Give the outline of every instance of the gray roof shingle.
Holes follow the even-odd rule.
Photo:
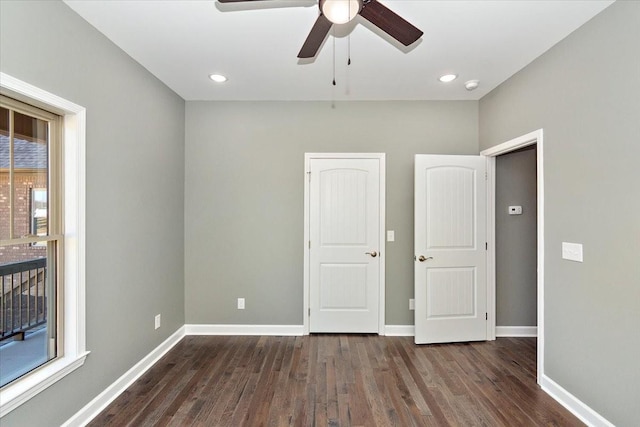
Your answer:
[[[14,138],[14,169],[47,169],[47,159],[48,155],[47,144],[28,140]],[[9,137],[5,135],[0,135],[0,168],[9,168]]]

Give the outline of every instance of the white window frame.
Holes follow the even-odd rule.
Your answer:
[[[86,179],[85,175],[86,109],[81,106],[4,73],[0,73],[0,93],[18,100],[63,116],[63,168],[64,231],[64,273],[62,315],[63,335],[63,351],[61,356],[2,388],[0,392],[0,418],[70,373],[82,366],[89,353],[86,349],[85,272],[85,209]]]

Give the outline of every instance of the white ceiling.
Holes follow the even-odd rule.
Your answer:
[[[182,1],[164,0],[64,0],[68,5],[178,94],[186,100],[477,100],[518,71],[613,2],[592,0],[544,1],[523,0],[471,1],[381,0],[383,4],[422,30],[424,36],[407,50],[359,17],[355,25],[335,26],[336,37],[329,36],[314,61],[299,62],[297,54],[319,13],[314,0],[276,0],[240,5],[222,5],[213,0]],[[212,73],[222,73],[230,79],[225,84],[214,84],[207,76]],[[460,78],[447,85],[436,80],[443,73],[456,73]],[[469,79],[480,79],[480,87],[471,93],[462,86]],[[336,87],[332,85],[335,40]],[[349,38],[352,63],[347,67]]]

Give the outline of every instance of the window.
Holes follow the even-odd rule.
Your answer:
[[[56,319],[59,308],[59,291],[58,286],[61,270],[58,265],[62,257],[62,231],[60,225],[60,177],[58,160],[60,117],[51,113],[3,96],[0,99],[0,216],[0,363],[4,368],[0,371],[0,388],[55,358],[58,352],[58,330]],[[34,185],[41,188],[34,192]]]
[[[75,104],[0,72],[0,221],[0,307],[3,311],[0,317],[0,362],[3,368],[0,373],[0,418],[83,364],[88,353],[85,348],[84,250],[85,189],[84,166],[84,143],[85,109]],[[27,341],[32,345],[20,363],[9,366],[6,350],[24,348]]]

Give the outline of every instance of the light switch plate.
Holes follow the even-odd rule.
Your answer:
[[[395,241],[395,234],[394,230],[388,230],[387,233],[387,240],[388,242],[392,242]]]
[[[246,309],[245,308],[245,298],[238,298],[237,301],[237,309],[242,310]]]
[[[415,310],[415,299],[411,298],[413,299],[409,299],[409,309],[411,310]]]
[[[583,248],[582,244],[562,242],[562,258],[568,260],[579,262],[583,262]]]

